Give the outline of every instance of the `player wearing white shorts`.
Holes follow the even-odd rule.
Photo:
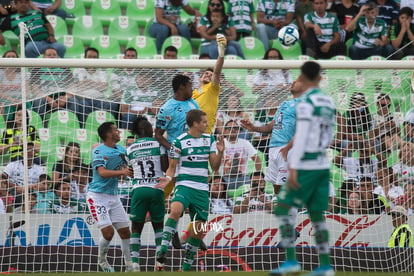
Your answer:
[[[125,148],[115,143],[120,142],[120,135],[119,131],[113,122],[105,122],[98,127],[98,135],[105,142],[94,149],[92,155],[93,178],[88,187],[87,200],[91,214],[96,221],[101,231],[102,235],[99,241],[99,248],[98,263],[101,269],[105,272],[114,272],[114,270],[107,261],[106,256],[110,242],[114,235],[114,227],[121,239],[121,246],[128,272],[133,270],[130,251],[130,239],[129,220],[118,197],[118,177],[124,176],[133,177],[132,169],[127,166],[125,155]]]

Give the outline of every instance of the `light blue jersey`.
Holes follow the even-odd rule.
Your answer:
[[[157,115],[156,127],[165,130],[167,133],[167,140],[170,144],[180,135],[188,130],[188,127],[186,123],[186,116],[187,112],[193,109],[200,109],[198,104],[195,100],[191,99],[184,101],[178,101],[174,99],[169,99],[161,108]]]
[[[116,145],[116,148],[112,148],[105,145],[101,144],[93,150],[92,157],[93,178],[91,182],[88,187],[88,191],[98,193],[102,193],[116,195],[118,192],[118,177],[111,177],[105,178],[101,177],[97,171],[98,167],[103,167],[109,170],[121,170],[127,165],[125,157],[126,152],[125,148],[119,145]]]
[[[300,100],[300,96],[299,98],[295,98],[291,100],[284,101],[278,109],[274,117],[274,125],[272,131],[271,139],[270,140],[269,147],[279,147],[284,146],[290,142],[294,135],[296,130],[296,105]]]

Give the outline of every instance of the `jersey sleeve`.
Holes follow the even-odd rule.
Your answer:
[[[93,169],[97,169],[99,167],[104,167],[106,166],[106,162],[102,153],[99,149],[95,149],[93,152],[92,157],[92,167]]]
[[[157,115],[156,123],[156,127],[161,129],[166,130],[171,121],[171,118],[170,113],[165,107],[161,107]]]

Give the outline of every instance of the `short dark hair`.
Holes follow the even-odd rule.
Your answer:
[[[373,179],[372,178],[368,176],[366,176],[362,177],[359,181],[360,182],[369,182],[373,184]]]
[[[173,78],[172,83],[174,93],[177,92],[181,85],[185,85],[191,81],[190,77],[180,74],[178,75],[177,75]]]
[[[263,178],[265,177],[264,173],[261,171],[253,171],[255,172],[251,173],[251,177],[255,176],[259,176]]]
[[[132,47],[129,47],[125,49],[124,54],[125,54],[130,51],[134,52],[137,56],[137,50],[136,49]]]
[[[93,52],[97,53],[98,59],[99,57],[99,50],[93,47],[89,47],[85,49],[84,54],[85,59],[87,55],[87,54],[89,51],[93,51]]]
[[[39,177],[38,181],[41,182],[46,180],[50,181],[52,180],[50,176],[46,174],[41,174]]]
[[[188,126],[191,127],[193,126],[194,122],[201,122],[202,116],[206,116],[206,113],[201,110],[195,109],[193,109],[189,111],[186,116],[186,121]]]
[[[207,53],[202,53],[199,55],[199,59],[205,59],[206,58],[211,59],[210,55]]]
[[[53,47],[48,47],[44,50],[43,54],[45,54],[47,50],[54,50],[57,54],[57,49],[56,49]]]
[[[178,49],[174,46],[170,45],[171,46],[167,46],[164,50],[164,54],[168,51],[178,53]]]
[[[402,7],[400,10],[399,15],[405,14],[406,15],[409,17],[413,17],[413,9],[410,9],[412,8],[405,6],[407,7]]]
[[[97,131],[100,138],[104,141],[106,140],[106,134],[109,132],[113,125],[115,125],[114,122],[104,122],[99,126]]]
[[[4,53],[2,57],[5,58],[8,53],[12,53],[16,54],[17,57],[19,57],[18,53],[16,52],[18,51],[13,50],[9,50],[5,52]]]
[[[310,81],[315,81],[319,78],[320,74],[321,67],[317,62],[311,61],[306,61],[301,67],[301,73],[304,77]]]
[[[153,129],[151,124],[148,120],[146,116],[140,115],[138,115],[133,122],[130,130],[132,134],[136,135],[141,138],[144,137],[153,137]]]

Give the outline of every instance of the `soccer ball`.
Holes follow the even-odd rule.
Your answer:
[[[289,25],[281,28],[278,33],[278,38],[282,46],[289,47],[293,46],[299,39],[299,33],[297,29],[293,26]]]

